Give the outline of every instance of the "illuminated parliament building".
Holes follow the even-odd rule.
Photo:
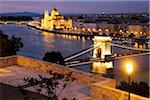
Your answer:
[[[63,15],[60,14],[56,8],[52,9],[51,14],[49,14],[47,10],[46,10],[44,14],[44,17],[41,21],[41,27],[42,29],[51,30],[59,30],[68,29],[72,28],[72,19],[65,19]]]

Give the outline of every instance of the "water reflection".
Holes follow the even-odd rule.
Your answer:
[[[10,36],[14,35],[18,37],[21,37],[24,44],[24,46],[18,54],[31,57],[34,58],[42,59],[43,56],[45,52],[50,51],[57,51],[61,52],[64,57],[72,54],[75,52],[82,50],[92,45],[93,43],[91,40],[83,38],[77,37],[73,37],[65,35],[58,35],[50,33],[41,32],[35,29],[30,28],[26,26],[18,26],[10,24],[5,26],[0,26],[0,28],[4,33],[9,35]],[[123,66],[126,61],[132,61],[135,63],[134,68],[134,74],[131,78],[136,81],[143,81],[148,82],[149,80],[149,56],[147,55],[143,55],[145,56],[132,57],[124,59],[116,60],[114,61],[115,77],[118,82],[122,80],[126,80],[127,79],[127,75],[124,73]],[[89,72],[90,70],[91,65],[84,65],[82,66],[78,66],[73,68],[78,69],[84,71]],[[112,53],[122,53],[128,51],[130,50],[127,50],[115,47],[112,47]],[[97,66],[101,65],[102,64],[96,63]]]
[[[148,44],[144,43],[142,44],[135,42],[134,47],[137,48],[144,49],[148,49],[148,47],[149,49]]]
[[[54,40],[54,38],[53,40],[54,34],[50,34],[47,32],[42,32],[43,37],[43,41],[48,44],[51,43],[53,44]]]
[[[86,39],[84,37],[74,36],[59,34],[61,35],[57,34],[55,34],[47,32],[42,32],[42,36],[43,35],[45,39],[43,39],[47,42],[48,39],[50,38],[57,37],[69,40],[82,40],[82,42],[85,42]],[[90,38],[87,40],[92,40]]]

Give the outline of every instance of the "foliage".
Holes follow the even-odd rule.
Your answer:
[[[0,19],[0,21],[32,21],[33,20],[32,17],[26,16],[1,16]]]
[[[149,87],[147,83],[143,82],[138,82],[140,83],[132,81],[130,85],[127,83],[129,82],[123,81],[121,83],[117,88],[118,88],[125,91],[129,91],[130,89],[131,93],[132,93],[143,96],[148,97],[149,97]]]
[[[134,38],[136,36],[132,33],[130,33],[129,37],[132,38]]]
[[[53,51],[51,52],[46,52],[43,58],[44,62],[45,61],[51,62],[63,65],[65,65],[64,60],[64,59],[61,54],[62,53]]]
[[[34,87],[35,91],[36,92],[41,94],[45,91],[47,92],[45,92],[48,97],[49,100],[58,100],[58,99],[62,93],[63,91],[67,86],[69,84],[75,80],[74,76],[73,78],[72,76],[72,72],[66,74],[60,73],[61,74],[57,73],[53,73],[52,71],[48,72],[51,73],[49,74],[53,76],[51,77],[46,77],[39,75],[39,78],[32,78],[34,77],[30,78],[24,78],[24,80],[27,84],[23,86],[21,86],[22,88],[33,87]],[[65,97],[63,100],[67,100]],[[76,100],[74,97],[72,100]]]
[[[19,48],[23,47],[23,43],[21,42],[21,38],[16,38],[18,37],[13,36],[9,39],[7,35],[3,34],[2,30],[1,32],[0,30],[0,56],[8,56],[15,55],[18,50],[19,52]]]

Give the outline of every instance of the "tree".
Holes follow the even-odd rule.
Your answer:
[[[64,65],[65,65],[64,59],[61,54],[62,53],[58,52],[53,51],[51,52],[46,52],[43,58],[44,61],[46,61],[59,64]]]
[[[138,82],[140,83],[132,81],[130,85],[127,83],[129,82],[123,81],[121,83],[117,88],[118,88],[125,91],[129,91],[129,90],[133,93],[139,95],[147,97],[149,97],[149,87],[147,83],[143,82]]]
[[[23,47],[23,43],[21,42],[21,38],[18,38],[13,35],[11,39],[10,39],[13,44],[14,49],[15,51],[19,51],[20,49],[18,48]]]
[[[24,78],[24,80],[26,83],[26,85],[21,86],[17,87],[21,89],[23,88],[34,87],[35,91],[36,92],[40,94],[44,93],[42,92],[46,93],[46,96],[47,94],[49,100],[59,100],[59,98],[63,91],[67,86],[68,85],[76,79],[73,77],[72,76],[72,72],[64,74],[62,73],[56,73],[54,72],[53,74],[52,70],[48,73],[51,73],[49,74],[53,76],[49,78],[50,77],[44,77],[40,75],[39,74],[39,78],[32,78],[34,77],[30,78],[28,77]],[[67,98],[62,99],[65,100],[67,100]],[[74,97],[72,100],[76,100]]]
[[[1,30],[0,33],[0,56],[7,56],[16,55],[16,52],[19,51],[19,48],[23,47],[23,43],[21,42],[21,38],[18,38],[14,36],[10,37],[12,38],[10,40],[7,35],[5,35]]]
[[[136,36],[132,33],[130,33],[129,36],[130,38],[134,38]]]

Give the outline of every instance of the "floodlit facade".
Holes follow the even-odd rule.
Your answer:
[[[94,40],[93,38],[95,48],[93,52],[93,58],[98,58],[99,57],[103,59],[105,59],[105,55],[111,55],[111,44],[110,46],[111,41],[112,41],[110,37],[100,36],[94,36]],[[113,66],[112,61],[108,62],[94,62],[92,65],[92,72],[106,74],[106,70],[109,68],[113,68]],[[99,46],[99,48],[96,48],[96,46]]]
[[[42,29],[51,30],[59,30],[68,29],[72,28],[72,19],[65,19],[63,15],[60,14],[56,8],[52,9],[51,14],[49,14],[47,10],[46,10],[44,14],[44,17],[41,21],[41,27]]]

